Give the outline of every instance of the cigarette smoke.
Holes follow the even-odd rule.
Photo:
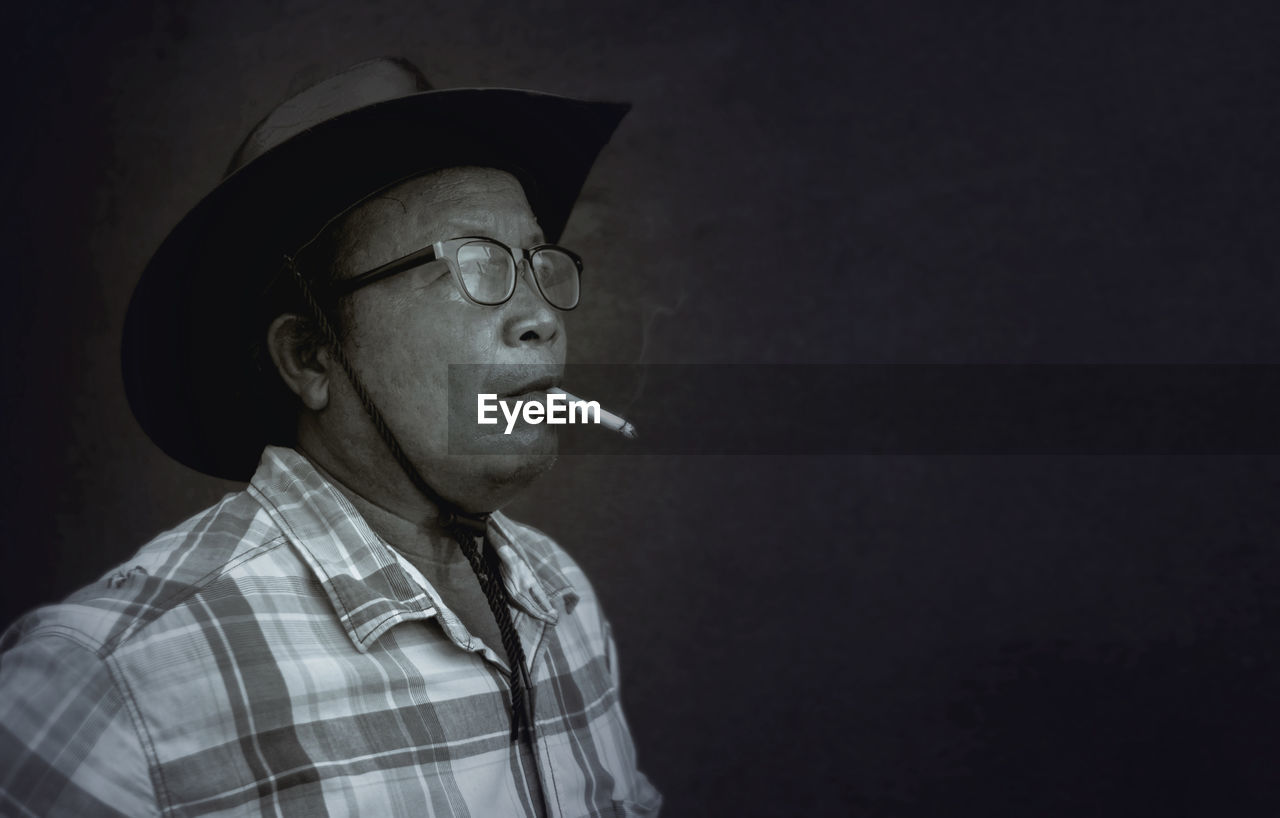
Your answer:
[[[670,318],[676,316],[684,306],[689,292],[682,281],[674,305],[669,305],[650,299],[644,299],[640,305],[641,322],[641,346],[635,361],[639,374],[634,390],[622,409],[623,417],[627,414],[643,394],[647,378],[647,365],[653,363],[648,359],[658,318]]]

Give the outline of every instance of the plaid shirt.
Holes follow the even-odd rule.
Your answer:
[[[0,814],[16,815],[581,816],[656,815],[661,798],[637,768],[633,744],[618,698],[617,663],[609,626],[583,573],[554,542],[535,530],[494,514],[488,536],[501,553],[516,626],[531,665],[537,730],[535,758],[525,742],[512,743],[504,660],[469,634],[420,573],[375,535],[349,502],[293,450],[270,447],[247,488],[146,545],[125,567],[55,606],[39,609],[14,624],[0,643]]]

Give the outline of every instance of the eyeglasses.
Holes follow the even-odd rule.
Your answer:
[[[528,261],[536,287],[547,302],[560,310],[571,310],[577,306],[580,295],[580,278],[583,267],[582,259],[571,251],[553,244],[542,244],[529,248],[512,248],[492,238],[471,236],[441,241],[353,277],[332,283],[327,291],[332,298],[342,297],[375,282],[438,260],[446,261],[457,285],[465,297],[474,304],[485,306],[500,306],[514,295],[518,277],[517,251],[520,261]]]

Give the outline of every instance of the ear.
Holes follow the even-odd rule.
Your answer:
[[[329,398],[329,379],[334,367],[330,351],[318,339],[311,321],[298,315],[289,313],[277,316],[267,329],[267,346],[271,357],[283,381],[299,397],[306,408],[315,411],[321,411],[327,406]]]

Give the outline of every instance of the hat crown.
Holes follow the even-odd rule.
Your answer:
[[[235,153],[226,171],[228,176],[274,147],[325,121],[365,106],[433,89],[419,69],[405,59],[383,57],[360,63],[308,87],[287,99],[275,108],[252,129]]]

